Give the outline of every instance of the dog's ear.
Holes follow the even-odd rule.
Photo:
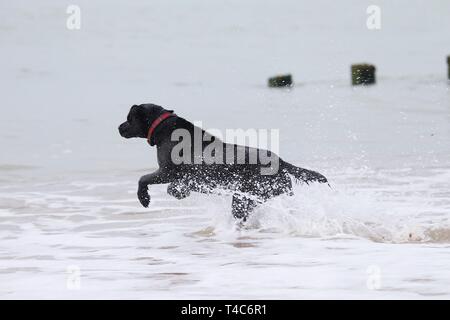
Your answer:
[[[133,113],[137,112],[138,106],[139,105],[132,105],[130,108],[129,114],[130,112],[130,114]]]
[[[146,117],[145,111],[143,107],[139,105],[133,105],[130,110],[130,114],[132,114],[136,117],[141,119]]]

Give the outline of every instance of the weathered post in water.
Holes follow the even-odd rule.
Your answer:
[[[351,66],[352,85],[365,85],[374,84],[376,83],[376,79],[375,74],[376,68],[374,65],[366,64],[355,64]]]
[[[293,84],[292,75],[290,74],[286,74],[288,75],[281,75],[272,77],[268,79],[268,86],[271,87],[291,87]]]
[[[447,55],[447,59],[448,73],[448,78],[450,81],[450,54],[448,57]]]

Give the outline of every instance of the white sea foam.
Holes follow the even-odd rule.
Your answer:
[[[187,294],[197,297],[302,297],[312,290],[313,296],[324,297],[317,292],[324,289],[330,295],[346,292],[349,298],[355,292],[366,297],[399,297],[398,286],[402,286],[401,297],[447,295],[442,289],[450,280],[442,270],[447,261],[443,253],[450,242],[447,210],[449,202],[430,208],[429,201],[436,198],[444,200],[447,170],[440,169],[430,176],[420,178],[400,172],[334,172],[341,177],[330,189],[327,185],[295,186],[295,196],[281,196],[269,201],[257,209],[245,225],[238,225],[230,214],[231,198],[227,196],[193,194],[190,198],[178,201],[165,194],[165,186],[151,186],[150,191],[153,200],[149,209],[140,208],[134,195],[123,191],[134,190],[134,181],[113,182],[109,179],[69,183],[28,186],[28,191],[0,192],[0,198],[23,203],[0,211],[2,236],[0,248],[2,253],[1,292],[3,297],[138,297],[161,298],[182,297]],[[366,269],[375,264],[385,272],[387,286],[381,292],[368,290],[365,285]],[[66,267],[76,265],[82,272],[81,289],[77,291],[65,289]],[[407,272],[392,266],[392,259],[402,257],[417,266]],[[435,256],[426,269],[421,269],[419,256],[428,251]],[[411,195],[412,186],[401,182],[415,180],[419,190],[426,188],[428,192]],[[397,181],[397,188],[380,188],[382,184],[391,185],[387,180]],[[238,294],[234,291],[235,285],[247,289]],[[354,182],[362,177],[364,187]],[[146,279],[148,286],[141,286],[142,279]],[[30,290],[31,285],[42,289]],[[399,246],[406,243],[414,246]],[[428,187],[422,179],[429,181]]]

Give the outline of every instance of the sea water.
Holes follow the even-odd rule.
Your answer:
[[[445,56],[450,53],[448,2],[381,1],[382,22],[380,31],[366,29],[367,3],[357,1],[331,2],[274,1],[262,4],[258,1],[189,2],[143,1],[116,5],[106,1],[78,1],[82,19],[80,31],[66,29],[66,7],[59,2],[46,0],[37,2],[17,1],[0,4],[0,54],[2,98],[0,124],[0,297],[4,299],[23,298],[352,298],[450,298],[450,86],[446,79]],[[166,194],[166,186],[150,186],[151,205],[142,209],[136,196],[138,178],[156,169],[156,151],[142,139],[126,140],[119,136],[117,126],[125,120],[130,105],[148,102],[160,104],[191,121],[201,121],[206,129],[280,129],[280,156],[288,162],[323,173],[332,185],[295,185],[295,195],[276,197],[258,208],[244,226],[237,225],[231,215],[231,196],[193,194],[179,201]],[[350,87],[350,64],[366,61],[377,65],[377,85],[354,88]],[[267,89],[266,78],[281,72],[292,72],[296,85],[291,89]]]

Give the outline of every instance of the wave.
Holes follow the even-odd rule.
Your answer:
[[[337,238],[361,238],[376,242],[391,243],[450,243],[450,225],[445,215],[441,214],[440,210],[430,211],[425,200],[422,207],[417,205],[417,199],[400,201],[396,198],[387,197],[378,191],[370,190],[348,190],[336,188],[332,190],[322,184],[313,186],[296,186],[294,196],[285,195],[269,200],[254,211],[245,224],[236,224],[229,212],[229,203],[214,200],[208,211],[213,220],[213,226],[205,229],[205,235],[219,232],[227,234],[230,228],[238,232],[259,233],[265,234],[272,233],[298,237]]]

